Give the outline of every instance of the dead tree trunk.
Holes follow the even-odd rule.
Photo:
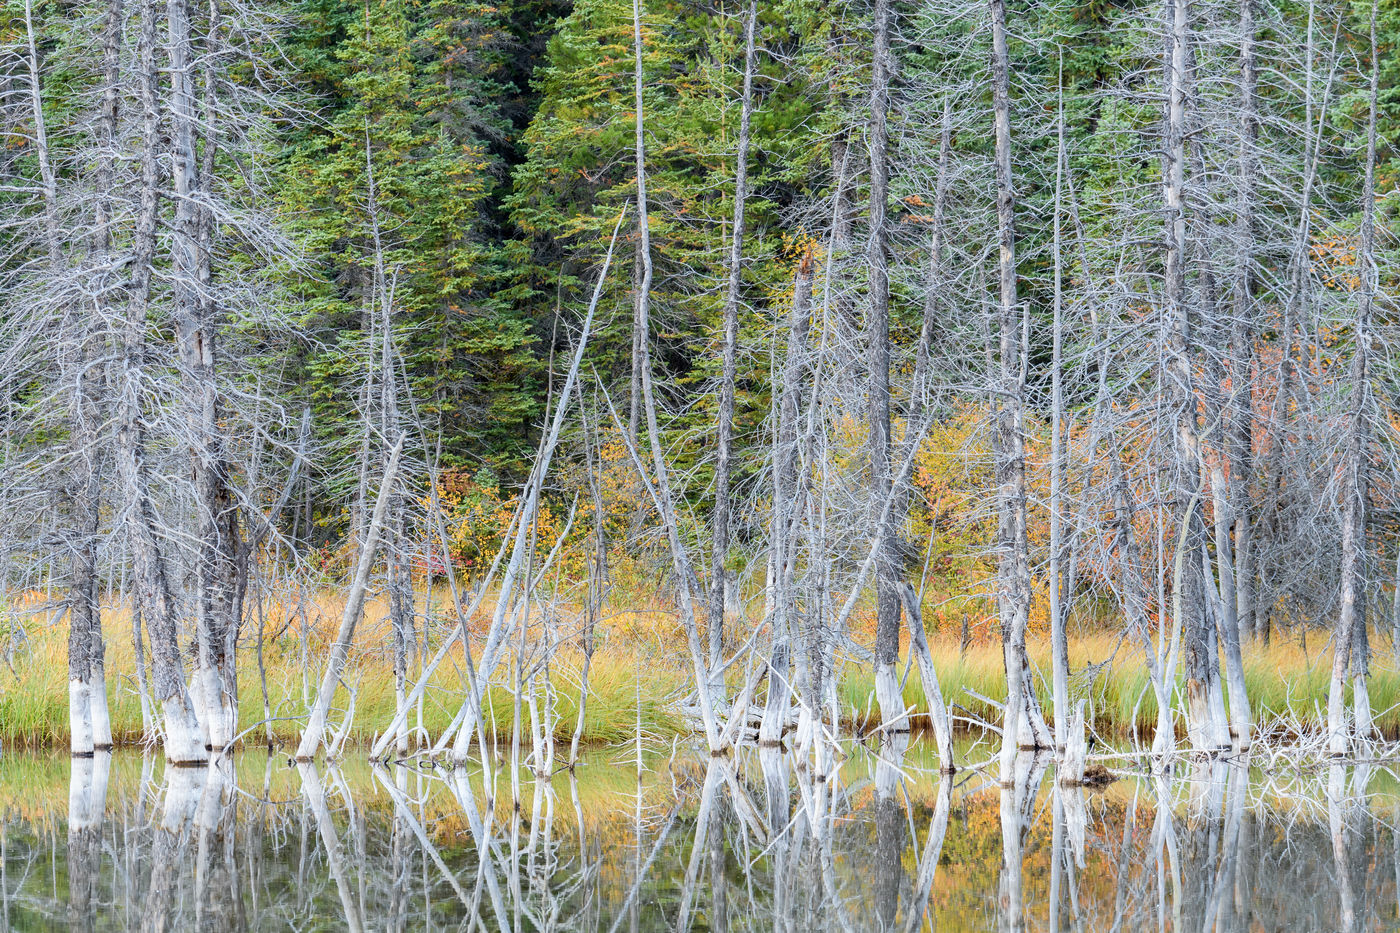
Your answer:
[[[999,278],[997,408],[998,455],[996,466],[999,520],[998,599],[1008,690],[1003,732],[1003,764],[1016,748],[1045,748],[1050,746],[1031,679],[1026,643],[1032,592],[1030,576],[1025,459],[1024,397],[1025,393],[1025,311],[1020,306],[1017,289],[1015,207],[1011,159],[1009,61],[1004,0],[990,0],[993,47],[992,67],[999,255]]]
[[[469,681],[468,696],[447,734],[438,739],[438,745],[444,747],[453,740],[453,759],[459,764],[466,762],[473,735],[481,722],[482,702],[485,691],[499,664],[506,641],[511,632],[507,620],[522,572],[529,529],[534,523],[539,503],[540,490],[548,473],[578,376],[621,226],[626,212],[624,207],[617,220],[581,330],[577,345],[548,430],[541,443],[540,450],[522,493],[518,516],[507,530],[509,541],[502,546],[502,556],[509,550],[509,556],[502,571],[499,593],[478,667],[474,674],[469,660],[467,668]],[[409,701],[414,702],[426,686],[426,676],[445,655],[449,641],[420,678]],[[385,740],[381,739],[371,754],[382,754]],[[703,674],[703,659],[699,661],[697,676]],[[701,675],[697,681],[697,689],[707,681]],[[701,688],[702,706],[709,695]],[[699,652],[698,633],[693,648]],[[457,631],[464,635],[465,621]]]
[[[711,752],[721,749],[721,733],[706,687],[710,679],[696,622],[691,584],[693,574],[677,520],[659,426],[651,370],[649,327],[649,303],[653,271],[649,230],[646,179],[642,67],[643,58],[641,0],[633,0],[636,122],[635,134],[639,231],[642,251],[643,271],[638,299],[640,345],[641,383],[643,410],[655,479],[653,493],[668,539],[680,613],[691,657],[700,710]],[[647,479],[639,461],[639,476],[646,485]]]
[[[1287,436],[1290,430],[1290,421],[1304,416],[1307,392],[1301,388],[1303,380],[1295,356],[1297,322],[1306,317],[1311,301],[1311,251],[1314,232],[1313,194],[1323,148],[1323,120],[1314,120],[1314,110],[1327,111],[1327,93],[1320,108],[1315,101],[1314,78],[1316,0],[1308,0],[1305,48],[1304,91],[1304,173],[1298,205],[1298,218],[1289,258],[1289,285],[1283,308],[1279,339],[1277,388],[1270,405],[1271,415],[1266,431],[1269,450],[1262,496],[1260,531],[1255,546],[1256,552],[1285,538],[1287,529],[1283,527],[1285,484],[1283,476]],[[1275,599],[1264,563],[1260,560],[1257,573],[1258,587],[1253,634],[1269,642],[1271,606]],[[1337,34],[1333,36],[1331,59],[1335,62]]]
[[[723,315],[723,358],[717,419],[715,481],[715,500],[713,516],[710,591],[708,607],[707,660],[712,673],[709,688],[714,706],[723,705],[725,689],[721,671],[727,575],[726,563],[730,541],[730,483],[737,358],[738,319],[742,280],[742,267],[748,185],[747,163],[751,132],[757,3],[751,0],[745,26],[745,59],[739,135],[736,154],[733,219],[728,261],[728,276]]]
[[[123,0],[110,0],[103,23],[103,87],[98,128],[99,154],[96,163],[93,248],[94,262],[105,266],[96,285],[96,310],[105,318],[113,301],[114,288],[110,280],[112,208],[111,200],[114,194],[114,159],[119,111],[123,16]],[[94,608],[89,656],[91,692],[89,700],[92,713],[94,749],[110,748],[113,743],[105,684],[105,643],[101,624],[94,564],[89,600]],[[108,394],[106,367],[98,364],[98,354],[111,344],[88,333],[79,401],[90,406],[90,417],[80,418],[79,428],[85,435],[80,445],[96,450],[104,445],[96,432],[101,410],[96,401]],[[149,731],[152,725],[145,679],[145,663],[138,643],[135,654],[139,695],[143,714],[143,729]],[[89,516],[86,520],[94,536],[100,523],[100,515]],[[99,470],[111,451],[100,451],[94,467]],[[139,613],[133,609],[133,625],[139,637]],[[100,493],[100,476],[89,477]],[[100,509],[100,499],[91,500],[93,509]]]
[[[1231,373],[1229,457],[1230,469],[1230,499],[1234,514],[1234,566],[1237,623],[1241,634],[1253,633],[1255,608],[1253,518],[1251,510],[1249,477],[1252,470],[1254,413],[1252,367],[1254,359],[1253,294],[1255,176],[1258,170],[1255,150],[1258,138],[1257,83],[1254,38],[1253,0],[1240,0],[1240,137],[1236,217],[1238,250],[1234,288],[1234,312],[1231,333],[1230,361]]]
[[[1163,210],[1165,216],[1163,318],[1166,395],[1175,417],[1174,495],[1174,515],[1181,534],[1177,545],[1185,552],[1177,555],[1174,599],[1181,603],[1186,659],[1186,688],[1188,731],[1194,750],[1206,751],[1218,748],[1224,727],[1212,713],[1211,694],[1217,674],[1216,647],[1207,619],[1199,554],[1204,546],[1204,526],[1199,510],[1201,448],[1197,424],[1197,404],[1192,356],[1194,347],[1186,295],[1185,135],[1189,94],[1190,32],[1188,0],[1165,0],[1164,13],[1167,41],[1163,60],[1165,89],[1162,159]]]
[[[140,0],[137,60],[139,101],[142,110],[138,212],[132,247],[132,280],[122,336],[121,418],[117,439],[117,464],[127,496],[126,519],[138,606],[150,634],[154,699],[161,704],[164,719],[166,755],[174,763],[194,763],[208,760],[201,728],[186,680],[178,642],[178,619],[169,581],[147,463],[143,407],[147,359],[146,335],[153,286],[160,193],[159,155],[161,124],[158,101],[159,75],[156,64],[157,20],[154,0]]]
[[[774,449],[772,531],[773,642],[769,665],[767,702],[759,732],[760,744],[779,745],[787,723],[794,683],[793,666],[800,670],[795,682],[804,688],[811,668],[809,656],[793,653],[797,622],[797,604],[794,580],[796,529],[801,508],[798,469],[798,424],[805,367],[814,269],[814,256],[809,249],[799,263],[789,321],[786,352],[782,371]]]
[[[640,329],[643,318],[642,295],[643,261],[640,234],[634,242],[633,280],[634,284],[633,305],[631,371],[629,383],[628,436],[634,445],[639,444],[642,405],[641,368],[641,356],[643,343],[650,337]],[[639,61],[637,81],[641,82]]]
[[[203,421],[209,443],[211,500],[218,508],[214,523],[213,637],[218,640],[215,657],[219,675],[219,713],[222,719],[220,731],[231,739],[237,733],[239,717],[236,653],[248,580],[247,565],[251,548],[243,533],[239,498],[234,487],[233,465],[224,445],[224,415],[215,378],[221,311],[214,297],[213,267],[215,219],[207,205],[198,212],[198,280],[200,284],[200,320],[206,334],[204,352]],[[208,0],[207,40],[203,49],[204,101],[201,116],[203,134],[201,175],[206,192],[213,182],[219,144],[217,115],[219,104],[216,68],[223,53],[220,0]]]
[[[351,585],[341,622],[316,698],[296,753],[297,761],[312,761],[322,744],[331,703],[345,667],[356,628],[362,613],[365,594],[387,508],[397,476],[403,442],[401,438],[388,457],[375,506],[358,559],[356,573]],[[348,719],[342,726],[342,732],[347,731],[350,725]]]
[[[100,363],[94,351],[96,325],[89,322],[78,308],[64,309],[69,323],[65,336],[77,342],[76,352],[66,362],[74,389],[70,422],[70,455],[74,464],[65,492],[71,511],[72,526],[65,538],[70,557],[68,608],[69,717],[70,751],[75,755],[88,755],[112,745],[103,666],[105,646],[102,637],[96,566],[101,488],[101,451],[98,438]],[[64,273],[56,178],[49,148],[32,3],[26,0],[24,10],[29,88],[35,150],[42,189],[45,245],[54,288],[59,286]],[[104,41],[113,41],[111,21],[104,29]],[[102,191],[97,202],[110,193]]]
[[[571,772],[579,761],[579,747],[585,729],[590,670],[597,643],[595,635],[597,623],[602,615],[607,589],[607,547],[605,525],[605,509],[599,477],[598,466],[602,456],[595,457],[596,433],[592,428],[585,405],[581,387],[575,385],[578,396],[586,474],[592,505],[592,539],[593,551],[587,573],[587,592],[584,623],[579,638],[579,646],[583,656],[583,662],[579,675],[579,700],[576,725],[571,744],[569,766]]]
[[[379,320],[379,436],[385,458],[402,436],[398,390],[399,379],[396,373],[392,290],[386,265],[379,197],[373,160],[373,149],[369,123],[365,122],[365,157],[367,208],[372,244],[372,292],[366,305],[375,306]],[[387,588],[389,603],[396,712],[404,708],[409,654],[416,643],[414,617],[415,613],[411,574],[406,553],[405,497],[397,488],[391,491],[389,510],[392,516],[383,530],[385,541]],[[409,732],[406,717],[395,717],[399,724],[394,739],[397,753],[407,754]]]
[[[1365,598],[1364,564],[1368,446],[1370,442],[1369,363],[1372,315],[1378,274],[1375,255],[1375,182],[1379,80],[1376,0],[1370,10],[1370,80],[1365,172],[1363,184],[1357,307],[1353,325],[1353,351],[1348,382],[1351,395],[1347,416],[1341,463],[1342,501],[1340,606],[1333,638],[1334,654],[1329,690],[1327,726],[1329,754],[1343,757],[1348,751],[1351,737],[1343,692],[1349,668],[1361,690],[1356,702],[1367,702],[1365,658],[1353,662],[1352,653],[1366,651],[1355,635]],[[1369,704],[1357,717],[1370,720]]]
[[[870,467],[869,484],[871,514],[875,544],[876,620],[874,672],[876,695],[884,728],[908,731],[908,722],[898,725],[905,711],[897,674],[901,618],[898,588],[900,560],[890,501],[892,493],[890,429],[889,234],[887,216],[889,189],[889,154],[888,121],[890,86],[890,32],[893,17],[889,0],[876,0],[870,100],[869,144],[870,148],[869,244],[868,257],[870,304],[865,331],[869,383],[867,405]]]
[[[192,75],[195,59],[188,0],[167,0],[167,11],[174,216],[171,225],[172,282],[176,339],[180,361],[188,447],[197,498],[199,552],[197,562],[196,662],[193,692],[207,747],[220,751],[231,742],[238,728],[230,641],[236,637],[237,620],[230,617],[237,602],[238,521],[221,440],[219,393],[216,383],[217,337],[209,294],[209,259],[212,222],[201,202],[208,179],[200,178],[196,104]],[[203,114],[205,158],[213,159],[213,113]]]
[[[1063,755],[1066,746],[1069,711],[1068,675],[1069,671],[1066,631],[1068,593],[1065,589],[1066,577],[1063,571],[1063,523],[1061,510],[1063,494],[1064,455],[1063,322],[1061,209],[1066,160],[1063,78],[1061,65],[1058,93],[1056,177],[1055,185],[1052,250],[1053,254],[1052,399],[1049,506],[1050,517],[1048,571],[1049,606],[1052,649],[1052,681],[1054,742],[1057,753]]]

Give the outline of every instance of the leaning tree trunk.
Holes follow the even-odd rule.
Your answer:
[[[638,332],[641,336],[638,357],[640,364],[643,413],[655,480],[651,491],[666,532],[677,590],[678,606],[691,658],[700,711],[711,753],[722,749],[722,734],[706,687],[710,678],[695,617],[691,582],[694,576],[677,519],[660,432],[651,370],[649,316],[650,291],[653,275],[648,214],[642,61],[643,47],[641,0],[633,0],[634,53],[635,57],[634,90],[636,108],[635,129],[635,160],[637,176],[638,227],[643,268],[638,298]],[[639,476],[644,484],[650,485],[639,457]]]
[[[467,669],[469,680],[467,697],[449,730],[437,743],[443,747],[452,740],[451,731],[456,731],[452,754],[458,765],[467,761],[472,739],[481,721],[482,703],[487,687],[499,664],[510,629],[506,623],[525,560],[527,533],[536,516],[541,488],[546,478],[562,431],[564,420],[577,384],[581,365],[625,213],[625,206],[618,218],[582,325],[569,370],[538,455],[521,496],[521,505],[512,529],[508,527],[509,543],[501,548],[510,552],[502,571],[499,593],[478,666],[474,674],[469,660]],[[705,683],[703,658],[697,654],[697,688]],[[414,702],[426,686],[426,676],[421,676],[408,702]],[[703,709],[708,709],[708,693],[700,688]],[[382,754],[385,738],[375,745],[374,754]],[[434,663],[425,670],[424,675],[444,656],[443,648]],[[697,632],[694,648],[699,651]]]
[[[357,565],[336,639],[332,646],[326,668],[296,754],[297,761],[309,761],[314,759],[323,742],[330,706],[347,662],[355,631],[362,613],[366,589],[374,560],[379,536],[385,520],[389,500],[396,482],[403,441],[401,437],[390,454],[386,464],[379,492]],[[349,721],[342,725],[342,732],[350,727]]]
[[[642,331],[643,312],[642,299],[643,258],[640,235],[634,243],[633,277],[634,289],[633,300],[634,304],[632,326],[631,370],[629,384],[628,427],[628,437],[634,446],[639,443],[641,411],[642,407],[641,360],[642,345],[650,336]]]

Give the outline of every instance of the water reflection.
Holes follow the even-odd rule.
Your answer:
[[[1101,791],[1059,784],[1047,758],[1022,754],[1006,786],[977,771],[940,776],[931,752],[902,738],[879,748],[854,748],[842,765],[819,777],[804,760],[768,747],[737,759],[677,757],[615,767],[597,764],[548,780],[493,771],[299,764],[250,754],[206,768],[171,769],[129,753],[81,759],[8,756],[0,773],[0,921],[6,929],[151,930],[426,929],[641,931],[838,930],[1205,931],[1396,929],[1400,882],[1400,802],[1392,772],[1378,765],[1332,766],[1317,773],[1265,771],[1226,761],[1183,762],[1175,775],[1129,776]]]

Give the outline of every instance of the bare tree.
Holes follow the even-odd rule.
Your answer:
[[[1029,552],[1025,454],[1025,398],[1028,310],[1021,306],[1017,291],[1015,200],[1012,175],[1009,64],[1004,0],[990,0],[993,48],[992,66],[997,204],[999,306],[996,321],[998,372],[995,388],[998,506],[998,600],[1008,691],[1003,727],[1002,780],[1009,780],[1009,756],[1018,748],[1048,748],[1048,738],[1031,681],[1026,639],[1032,596]]]
[[[1057,133],[1052,252],[1053,251],[1051,395],[1051,448],[1050,455],[1048,588],[1051,635],[1054,744],[1058,753],[1063,754],[1066,747],[1066,719],[1069,709],[1069,667],[1066,627],[1069,593],[1065,587],[1063,520],[1062,510],[1065,464],[1064,460],[1065,406],[1063,379],[1063,337],[1062,202],[1067,155],[1066,150],[1062,54],[1057,74]]]
[[[643,102],[641,0],[633,0],[636,120],[636,158],[639,231],[642,255],[641,287],[637,302],[640,335],[641,391],[654,480],[648,481],[645,470],[638,461],[639,476],[650,491],[661,517],[671,554],[677,601],[690,654],[703,724],[712,751],[719,750],[721,743],[718,722],[705,687],[710,681],[700,642],[691,587],[694,576],[678,524],[658,420],[651,373],[649,314],[650,291],[653,273],[646,189],[646,156]]]
[[[1174,519],[1181,530],[1173,586],[1186,646],[1186,688],[1188,731],[1195,750],[1211,750],[1228,743],[1221,734],[1225,727],[1214,710],[1213,695],[1218,689],[1218,668],[1215,632],[1208,617],[1199,555],[1205,553],[1204,529],[1199,507],[1200,492],[1199,467],[1203,457],[1197,423],[1196,386],[1192,361],[1194,346],[1186,295],[1187,219],[1185,200],[1187,109],[1190,98],[1190,20],[1187,0],[1164,0],[1166,47],[1163,57],[1165,92],[1162,157],[1163,212],[1166,219],[1163,286],[1164,390],[1173,410],[1176,458],[1171,468],[1176,478]]]
[[[1348,389],[1350,394],[1340,460],[1342,502],[1341,533],[1340,599],[1333,641],[1333,660],[1329,689],[1327,723],[1329,753],[1341,757],[1348,752],[1351,738],[1343,691],[1348,674],[1352,675],[1357,727],[1370,725],[1364,622],[1367,470],[1371,432],[1371,397],[1369,363],[1377,274],[1375,251],[1377,130],[1379,85],[1379,62],[1377,36],[1377,4],[1373,1],[1369,17],[1370,79],[1358,268],[1359,285],[1356,298]],[[1370,735],[1356,735],[1363,741]]]
[[[218,363],[218,335],[212,316],[209,255],[212,221],[205,206],[208,177],[201,178],[198,148],[202,142],[204,160],[210,165],[218,144],[211,101],[207,101],[202,121],[203,139],[198,139],[194,70],[195,52],[187,0],[167,0],[174,215],[171,224],[171,274],[177,347],[181,366],[182,391],[198,511],[196,644],[198,648],[192,690],[206,745],[217,751],[229,745],[237,730],[237,697],[232,654],[237,632],[238,554],[241,542],[237,504],[230,486],[229,468],[221,449],[222,424],[216,370]],[[217,40],[217,21],[209,23],[209,44]]]
[[[734,207],[728,261],[728,272],[723,311],[723,359],[716,427],[715,498],[712,518],[712,545],[710,591],[708,609],[707,662],[711,671],[710,691],[713,705],[723,704],[725,691],[721,663],[726,594],[730,581],[726,564],[730,547],[732,443],[737,365],[738,320],[741,297],[746,203],[748,195],[748,163],[753,105],[753,80],[755,65],[755,37],[758,13],[756,0],[751,0],[745,22],[745,50],[739,136],[737,141],[734,182]]]
[[[207,756],[195,705],[188,687],[179,651],[177,610],[158,528],[159,522],[151,493],[143,410],[147,361],[146,335],[152,298],[160,192],[159,152],[161,136],[156,48],[157,16],[153,0],[140,0],[137,58],[141,128],[139,205],[132,251],[132,279],[123,331],[119,391],[121,420],[117,435],[117,463],[127,495],[125,511],[138,606],[150,634],[153,669],[153,693],[163,712],[166,756],[176,763],[204,761]]]
[[[364,597],[376,555],[377,546],[397,478],[403,441],[401,437],[392,450],[386,463],[379,491],[346,603],[339,629],[314,703],[296,753],[297,761],[312,761],[322,745],[329,712],[347,662],[355,631],[363,611]],[[342,731],[347,727],[351,713],[347,712]]]
[[[869,482],[875,558],[876,612],[875,683],[883,727],[908,730],[907,724],[899,726],[905,710],[895,671],[898,663],[901,611],[897,587],[900,557],[889,506],[892,500],[890,414],[890,349],[887,205],[889,194],[889,141],[888,126],[892,14],[889,0],[876,0],[874,11],[874,40],[871,70],[869,143],[870,153],[869,239],[868,256],[870,302],[865,327],[868,379],[867,419],[869,436]]]
[[[72,306],[81,299],[76,295],[65,295],[65,332],[77,342],[63,368],[73,384],[70,418],[70,456],[75,463],[67,490],[74,525],[64,537],[71,555],[68,605],[69,627],[69,714],[70,752],[85,756],[112,746],[112,738],[104,672],[106,647],[102,636],[97,573],[103,452],[96,442],[101,415],[97,403],[101,374],[101,360],[96,351],[98,339],[84,309]],[[53,285],[60,288],[65,264],[58,203],[58,188],[49,146],[32,3],[25,0],[24,19],[33,136],[42,192],[44,244]],[[117,40],[109,33],[119,27],[120,6],[108,13],[104,46]],[[99,217],[94,251],[103,262],[106,258],[106,234]],[[104,107],[102,132],[110,137],[109,113]]]

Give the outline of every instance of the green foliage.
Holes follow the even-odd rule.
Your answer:
[[[532,324],[498,296],[504,255],[493,214],[504,174],[503,140],[511,133],[505,105],[512,97],[506,15],[484,4],[379,0],[363,5],[315,0],[305,14],[308,31],[293,51],[305,85],[316,92],[321,119],[291,138],[283,164],[282,207],[315,263],[303,289],[308,322],[321,343],[303,359],[307,389],[317,408],[317,427],[330,446],[352,447],[358,389],[371,365],[377,303],[375,291],[376,233],[381,246],[384,281],[393,308],[393,340],[418,408],[442,434],[449,458],[517,465],[527,449],[527,429],[539,410]]]

